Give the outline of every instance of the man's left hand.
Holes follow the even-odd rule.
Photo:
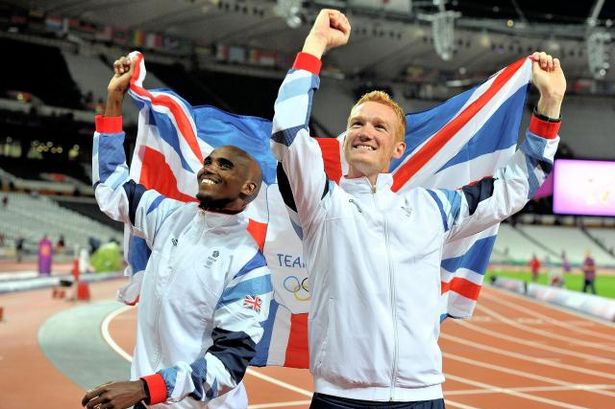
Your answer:
[[[123,409],[131,407],[142,400],[146,399],[146,394],[144,388],[143,381],[138,380],[134,381],[125,381],[113,382],[101,385],[92,390],[88,391],[82,399],[82,405],[88,409]]]
[[[541,96],[537,108],[540,114],[553,118],[559,118],[561,105],[566,89],[566,80],[559,60],[544,52],[535,52],[529,57],[533,60],[532,67],[532,82],[538,88]]]

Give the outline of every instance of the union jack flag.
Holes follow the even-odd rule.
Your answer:
[[[259,161],[263,170],[264,182],[259,195],[246,211],[250,219],[248,229],[262,249],[272,273],[275,297],[270,308],[269,318],[263,324],[265,333],[257,348],[257,355],[252,361],[252,365],[278,365],[304,368],[308,366],[307,329],[307,313],[309,309],[309,296],[300,296],[286,289],[289,277],[302,283],[308,274],[296,266],[302,264],[302,244],[289,218],[276,182],[276,161],[270,150],[271,123],[261,118],[233,115],[209,106],[193,107],[174,92],[167,89],[146,90],[141,86],[145,75],[145,65],[141,53],[132,53],[138,63],[131,82],[130,94],[140,109],[138,132],[130,175],[134,180],[167,196],[186,201],[194,199],[197,187],[194,177],[202,165],[202,159],[218,145],[236,145],[249,152]],[[394,174],[394,190],[402,192],[416,186],[432,188],[456,188],[490,175],[505,164],[515,151],[531,73],[530,58],[522,58],[493,75],[483,83],[454,97],[431,109],[407,115],[406,153],[392,164],[390,171]],[[442,317],[466,318],[471,316],[478,297],[497,232],[497,226],[472,237],[445,244],[441,266]],[[134,303],[138,298],[140,281],[150,252],[144,241],[131,236],[126,242],[131,283],[119,293],[125,303]],[[329,179],[336,181],[348,170],[342,152],[343,135],[337,138],[318,138]],[[257,308],[257,301],[245,299],[244,306]]]
[[[246,295],[244,299],[243,306],[250,309],[254,310],[256,312],[260,312],[261,308],[262,302],[261,298],[257,296]]]

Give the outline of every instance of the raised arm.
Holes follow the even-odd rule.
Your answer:
[[[246,264],[229,283],[220,298],[215,310],[212,334],[213,343],[202,356],[193,362],[176,362],[173,367],[163,369],[158,372],[135,381],[123,381],[102,385],[86,394],[82,400],[83,405],[91,409],[102,403],[107,407],[117,409],[127,408],[141,401],[149,405],[166,402],[177,402],[186,398],[207,402],[226,393],[237,386],[242,379],[250,361],[256,353],[256,346],[263,334],[263,329],[260,323],[266,320],[272,295],[272,284],[264,256],[259,251],[255,257]]]
[[[308,124],[311,113],[312,98],[319,85],[320,59],[326,50],[346,44],[350,34],[350,25],[343,14],[335,10],[324,9],[319,14],[310,32],[306,38],[302,52],[298,54],[294,64],[281,86],[275,105],[271,143],[273,152],[281,164],[283,172],[278,172],[281,192],[286,204],[299,215],[300,221],[304,226],[309,225],[316,215],[321,201],[327,194],[331,187],[325,173],[321,150],[317,142],[310,137]]]
[[[440,209],[445,230],[449,230],[449,240],[453,240],[477,233],[503,220],[520,210],[530,200],[552,170],[553,162],[559,140],[558,133],[560,125],[560,111],[566,87],[566,81],[558,59],[544,53],[536,53],[532,54],[533,64],[533,83],[539,89],[541,96],[535,111],[532,116],[525,140],[505,167],[498,170],[493,177],[488,177],[457,190],[438,189],[429,191]]]
[[[114,63],[114,74],[108,86],[108,96],[104,115],[96,116],[96,131],[94,135],[94,141],[92,163],[93,183],[96,199],[101,210],[110,217],[115,220],[131,224],[134,232],[148,240],[152,240],[155,234],[156,226],[176,208],[181,203],[163,197],[157,192],[146,188],[130,179],[124,148],[124,141],[125,135],[122,128],[122,108],[125,95],[130,85],[130,80],[135,64],[126,57],[122,57]]]

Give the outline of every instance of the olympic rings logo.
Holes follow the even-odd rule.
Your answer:
[[[310,291],[309,282],[307,277],[301,280],[296,276],[291,275],[286,277],[283,282],[283,286],[285,290],[293,294],[293,295],[297,301],[307,301],[311,299]]]

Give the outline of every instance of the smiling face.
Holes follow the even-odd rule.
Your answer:
[[[360,102],[353,108],[349,117],[344,147],[344,153],[349,166],[348,178],[367,177],[373,185],[378,174],[387,172],[392,159],[401,157],[405,149],[405,144],[400,136],[404,134],[400,127],[399,114],[390,106],[384,103],[371,100]]]
[[[200,203],[200,207],[207,210],[230,212],[239,212],[257,195],[262,180],[260,168],[254,159],[241,149],[231,146],[224,146],[216,149],[204,159],[203,166],[197,175],[198,187],[199,191],[196,196]]]

